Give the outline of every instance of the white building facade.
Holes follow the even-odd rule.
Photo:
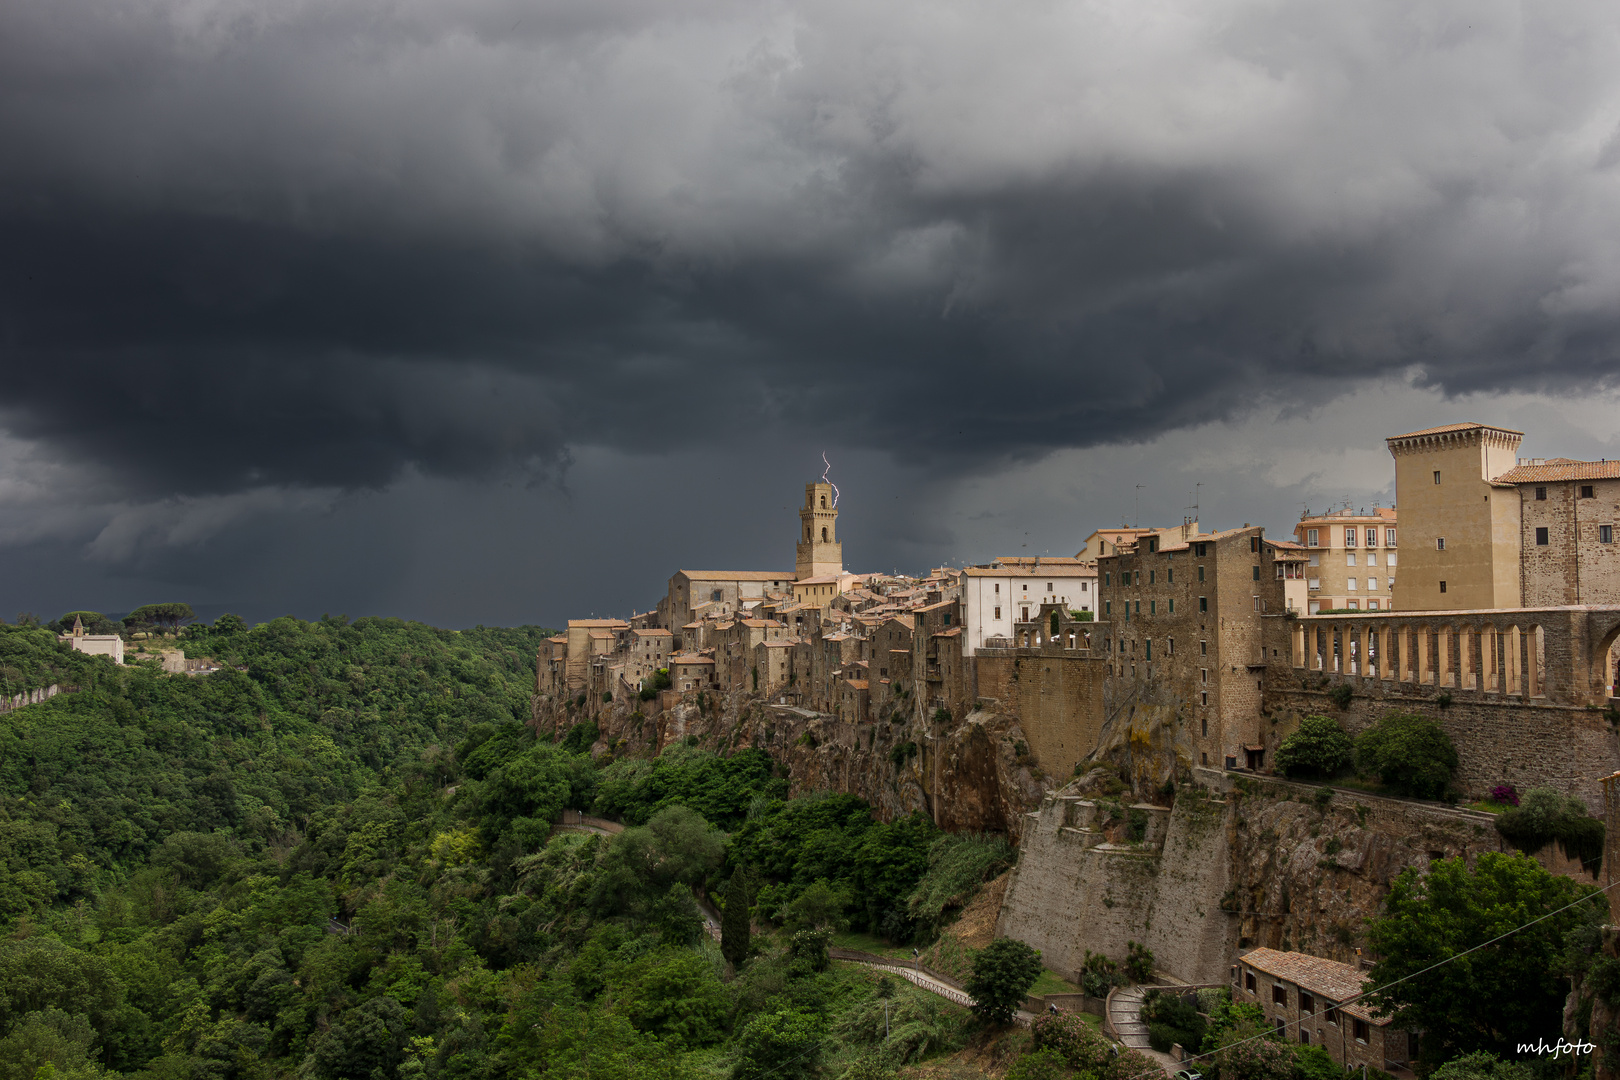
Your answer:
[[[994,639],[1005,639],[1009,646],[1014,623],[1032,618],[1043,603],[1065,604],[1071,611],[1096,613],[1097,607],[1097,572],[1094,565],[1071,559],[1027,565],[997,565],[967,568],[960,575],[964,656],[973,655],[980,647],[995,647]]]

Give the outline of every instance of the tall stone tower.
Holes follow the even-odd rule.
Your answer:
[[[796,580],[840,574],[843,570],[841,546],[836,537],[837,510],[833,506],[835,498],[831,483],[807,483],[805,502],[800,511],[801,531],[796,550]]]

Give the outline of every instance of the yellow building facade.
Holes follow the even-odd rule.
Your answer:
[[[1371,512],[1348,509],[1303,517],[1295,528],[1296,541],[1307,553],[1307,613],[1337,610],[1391,610],[1393,582],[1397,576],[1399,558],[1396,512],[1393,508],[1374,507]]]
[[[1385,439],[1396,465],[1396,487],[1403,542],[1392,602],[1396,610],[1445,610],[1520,607],[1520,497],[1515,485],[1496,480],[1515,467],[1523,432],[1471,422],[1440,426]]]

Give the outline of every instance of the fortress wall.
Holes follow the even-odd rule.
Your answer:
[[[1458,784],[1468,798],[1482,798],[1496,784],[1511,783],[1520,791],[1546,784],[1581,798],[1595,815],[1604,812],[1599,779],[1620,769],[1620,739],[1601,711],[1515,700],[1495,702],[1456,701],[1444,709],[1430,696],[1383,694],[1380,688],[1358,688],[1348,708],[1341,712],[1323,690],[1292,689],[1275,684],[1267,688],[1266,699],[1279,740],[1294,729],[1301,715],[1316,714],[1330,716],[1355,735],[1389,712],[1417,712],[1436,720],[1452,739],[1459,753]]]

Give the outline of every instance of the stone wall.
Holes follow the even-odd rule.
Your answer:
[[[1512,783],[1519,791],[1546,784],[1581,798],[1592,812],[1601,814],[1603,805],[1598,779],[1620,769],[1620,739],[1601,711],[1522,701],[1481,702],[1457,701],[1441,709],[1434,694],[1411,693],[1389,694],[1359,690],[1344,711],[1339,710],[1323,689],[1292,689],[1276,678],[1266,695],[1272,729],[1266,741],[1273,747],[1296,728],[1300,717],[1311,714],[1328,715],[1355,735],[1389,712],[1417,712],[1436,720],[1452,739],[1460,755],[1457,782],[1467,799],[1482,798],[1495,784]]]
[[[1506,850],[1488,814],[1265,779],[1228,778],[1218,770],[1195,769],[1196,783],[1182,785],[1168,814],[1163,844],[1127,845],[1098,834],[1084,808],[1105,800],[1080,798],[1070,790],[1049,796],[1029,819],[997,930],[1041,949],[1045,965],[1071,978],[1089,950],[1123,961],[1130,940],[1152,948],[1159,969],[1189,982],[1225,981],[1234,951],[1259,946],[1301,951],[1353,963],[1368,920],[1376,915],[1394,877],[1435,857],[1476,857],[1481,852]]]
[[[1227,888],[1229,807],[1224,799],[1199,792],[1181,797],[1168,817],[1161,844],[1133,845],[1102,840],[1095,829],[1075,825],[1077,799],[1049,796],[1024,827],[1019,862],[1012,875],[996,932],[1022,940],[1041,951],[1043,964],[1068,978],[1075,979],[1089,949],[1123,961],[1130,941],[1142,942],[1154,952],[1158,967],[1190,982],[1224,979],[1234,938],[1232,920],[1218,905]]]

